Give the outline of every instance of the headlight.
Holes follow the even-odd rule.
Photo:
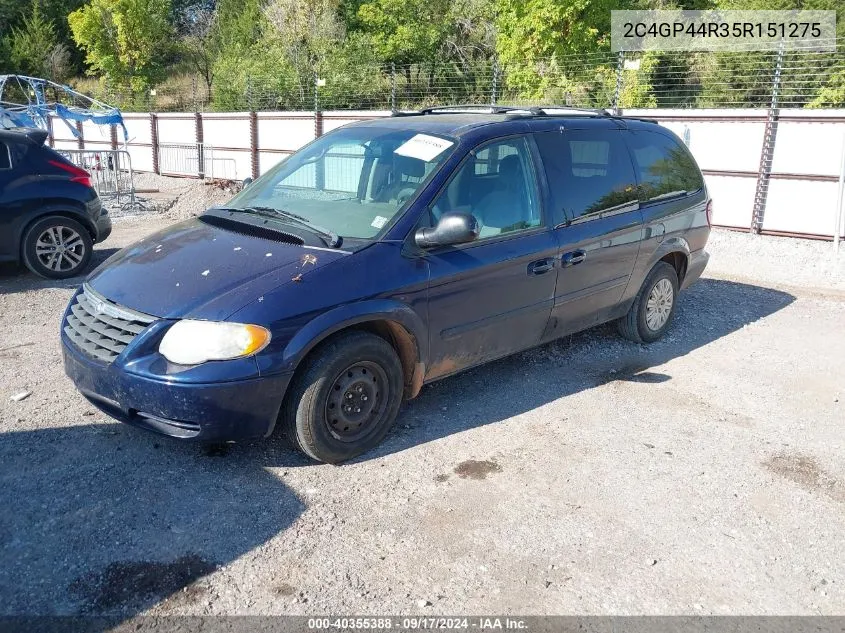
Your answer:
[[[192,320],[182,320],[175,323],[166,333],[159,346],[159,352],[171,362],[186,365],[193,365],[212,360],[227,360],[254,354],[265,348],[270,341],[271,335],[268,330],[258,325]]]

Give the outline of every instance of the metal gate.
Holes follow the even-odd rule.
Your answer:
[[[202,143],[192,143],[180,144],[173,143],[169,144],[158,144],[158,161],[160,173],[165,175],[194,176],[202,178],[223,179],[228,179],[232,180],[236,178],[236,163],[234,159],[215,156],[215,147]]]
[[[57,149],[56,151],[76,165],[86,170],[91,175],[92,185],[104,201],[112,201],[122,208],[128,206],[134,207],[136,203],[133,170],[129,153],[125,150],[83,150]]]

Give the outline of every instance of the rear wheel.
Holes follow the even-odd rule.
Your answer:
[[[647,277],[627,314],[618,321],[618,329],[621,335],[635,342],[642,343],[654,342],[663,336],[670,326],[674,316],[679,285],[676,270],[667,262],[658,262]]]
[[[69,218],[58,216],[51,216],[36,221],[26,232],[23,239],[22,248],[23,261],[32,272],[40,276],[51,279],[63,279],[79,275],[84,271],[91,259],[93,247],[93,241],[88,231],[78,222]]]
[[[354,331],[340,335],[318,348],[295,379],[282,410],[284,428],[288,437],[295,446],[314,459],[330,463],[345,461],[363,453],[380,443],[394,422],[402,400],[403,376],[401,363],[395,351],[384,339],[367,332]]]

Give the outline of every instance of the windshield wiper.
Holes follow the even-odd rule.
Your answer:
[[[265,206],[250,206],[241,208],[229,207],[224,207],[223,210],[237,212],[250,213],[266,217],[277,219],[281,218],[291,223],[300,225],[319,236],[327,245],[333,248],[339,248],[343,240],[339,235],[312,222],[304,217],[294,213],[273,207]]]

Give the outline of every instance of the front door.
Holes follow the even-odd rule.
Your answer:
[[[475,216],[481,228],[479,238],[472,243],[433,250],[425,254],[430,268],[429,306],[430,362],[426,378],[434,379],[482,362],[503,356],[538,344],[548,321],[554,297],[556,269],[557,242],[541,211],[535,167],[527,139],[523,135],[494,141],[473,150],[458,169],[431,207],[432,223],[446,212],[465,212]]]
[[[582,129],[564,129],[534,134],[545,167],[553,207],[559,215],[555,233],[561,247],[553,311],[544,340],[553,338],[589,327],[612,316],[630,279],[642,238],[642,217],[637,199],[636,183],[631,160],[622,136],[624,130],[593,126]]]

